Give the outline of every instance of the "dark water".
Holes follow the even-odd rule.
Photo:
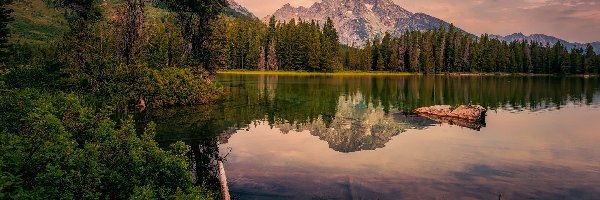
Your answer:
[[[231,193],[240,199],[499,199],[600,199],[600,79],[573,77],[504,77],[343,76],[221,75],[217,78],[229,94],[215,105],[193,107],[156,111],[141,116],[141,120],[154,120],[158,125],[158,139],[165,145],[178,140],[186,141],[193,151],[190,155],[191,167],[200,182],[214,182],[213,161],[224,157]],[[485,121],[475,124],[452,125],[409,114],[415,108],[434,105],[455,105],[479,104],[489,108]]]

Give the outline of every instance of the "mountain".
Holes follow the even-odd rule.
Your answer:
[[[450,26],[447,22],[423,13],[413,13],[392,2],[391,0],[325,0],[315,3],[309,8],[301,7],[294,7],[289,4],[286,4],[271,15],[266,17],[263,21],[268,21],[271,16],[275,16],[278,21],[290,21],[292,18],[306,20],[316,20],[322,24],[328,17],[332,19],[340,37],[340,42],[344,44],[359,46],[363,45],[370,39],[388,32],[394,35],[398,35],[406,31],[435,29],[441,26]]]
[[[510,35],[504,36],[496,35],[492,35],[489,37],[498,39],[502,41],[512,42],[513,41],[531,41],[540,43],[544,45],[553,45],[559,42],[563,45],[569,50],[576,48],[580,48],[585,49],[588,44],[581,43],[571,42],[552,36],[541,34],[532,34],[527,36],[522,33],[515,33]],[[589,43],[595,48],[593,49],[598,53],[600,53],[600,42]]]
[[[250,12],[250,11],[233,0],[227,0],[227,1],[229,5],[225,12],[230,15],[235,16],[245,16],[253,18],[257,18],[255,15]]]

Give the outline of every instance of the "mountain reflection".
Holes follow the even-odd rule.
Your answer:
[[[494,186],[513,187],[503,179],[520,180],[516,177],[505,177],[493,162],[530,155],[537,159],[539,151],[559,147],[571,140],[560,137],[564,128],[557,124],[540,124],[559,119],[544,119],[538,124],[518,124],[519,120],[511,121],[513,116],[525,116],[530,112],[535,112],[530,121],[554,113],[572,113],[568,116],[560,116],[560,121],[574,120],[573,107],[578,108],[578,114],[585,113],[584,107],[597,107],[600,100],[600,79],[573,77],[527,77],[497,76],[471,77],[449,76],[328,76],[221,75],[217,78],[228,93],[220,101],[211,105],[147,111],[136,116],[136,121],[142,126],[151,120],[157,123],[157,140],[165,147],[176,141],[184,141],[189,147],[190,170],[194,173],[196,182],[217,189],[216,160],[222,160],[231,150],[232,156],[224,159],[230,163],[240,163],[242,158],[253,164],[237,168],[228,166],[228,174],[233,176],[232,191],[264,191],[259,186],[268,187],[276,193],[303,194],[314,190],[337,191],[347,187],[339,187],[338,181],[343,180],[358,193],[378,195],[381,190],[396,194],[414,191],[409,185],[419,185],[432,179],[441,180],[433,191],[443,191],[460,196],[472,196],[480,200],[488,197],[460,193],[463,186],[474,188]],[[436,105],[460,105],[479,104],[487,108],[491,117],[487,123],[471,124],[451,123],[462,128],[440,125],[444,123],[410,114],[414,108]],[[450,162],[458,165],[447,172],[453,176],[441,179],[434,175],[440,170],[436,167],[426,172],[422,162],[440,161],[426,166],[448,166]],[[506,154],[506,148],[519,149],[532,144],[532,154]],[[557,141],[546,147],[537,147],[544,135],[553,133]],[[376,179],[374,175],[359,176],[375,172],[397,177],[387,180]],[[325,182],[333,184],[324,187],[316,183],[314,177],[329,177]],[[294,169],[273,167],[273,163],[294,163]],[[476,181],[486,177],[489,173],[500,180],[489,182]],[[525,141],[527,135],[518,131],[537,133],[539,137]],[[548,150],[548,155],[566,155],[564,151]],[[517,188],[535,187],[537,183],[526,182]],[[411,129],[430,129],[426,132],[402,133]],[[481,135],[461,134],[457,132],[475,133],[469,129],[484,131]],[[531,167],[526,165],[512,170],[528,172]],[[491,156],[495,158],[483,164],[475,161]],[[504,137],[487,144],[485,137]],[[283,185],[291,185],[298,190],[282,190]],[[343,179],[348,174],[354,174],[356,179]],[[260,149],[269,154],[251,153]],[[265,169],[280,175],[264,174]],[[373,170],[373,166],[386,167],[390,168]],[[480,149],[474,145],[495,147]],[[577,141],[594,142],[586,138]],[[290,171],[303,172],[299,174],[289,174]],[[499,121],[498,112],[505,116]],[[315,142],[317,137],[326,143]],[[595,191],[581,190],[596,195]],[[488,191],[497,195],[494,188]],[[449,151],[457,148],[463,152]],[[377,162],[393,162],[386,165]],[[568,155],[583,155],[578,152]],[[556,188],[551,184],[545,188]],[[330,161],[331,166],[323,168]]]
[[[137,117],[139,122],[155,121],[158,125],[158,140],[166,144],[178,140],[191,141],[217,137],[220,143],[226,143],[229,137],[240,129],[248,129],[258,122],[265,123],[286,133],[291,130],[300,131],[305,130],[325,141],[336,151],[349,152],[382,148],[393,137],[408,129],[421,129],[441,123],[409,114],[415,108],[434,105],[480,104],[494,111],[500,109],[515,112],[558,109],[568,104],[592,105],[600,87],[600,78],[595,78],[541,76],[537,77],[507,76],[300,76],[262,75],[220,75],[218,79],[227,92],[221,101],[211,105],[160,110],[154,110],[141,114]],[[463,124],[454,122],[455,125],[477,130],[484,128],[485,124]]]
[[[336,151],[347,153],[365,150],[373,150],[384,147],[387,142],[393,137],[411,128],[416,129],[422,129],[437,122],[416,116],[408,117],[394,117],[401,114],[399,111],[394,114],[386,113],[382,106],[366,102],[362,95],[359,92],[349,97],[343,96],[339,97],[336,109],[337,112],[330,122],[326,124],[322,118],[320,117],[308,123],[297,124],[291,123],[280,123],[274,126],[283,133],[286,134],[293,130],[297,132],[301,132],[305,130],[309,131],[311,135],[317,136],[321,140],[328,142],[330,148]]]

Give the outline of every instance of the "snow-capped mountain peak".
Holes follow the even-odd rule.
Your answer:
[[[288,21],[292,19],[313,20],[324,22],[327,17],[331,18],[340,36],[340,42],[347,45],[361,46],[374,37],[383,35],[386,32],[397,35],[409,30],[426,30],[438,28],[441,26],[448,26],[449,24],[441,20],[422,13],[413,13],[404,9],[390,0],[324,0],[313,4],[310,8],[299,7],[295,7],[289,4],[284,5],[273,14],[278,21]],[[271,16],[267,16],[264,20],[267,21]]]

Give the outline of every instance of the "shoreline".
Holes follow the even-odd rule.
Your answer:
[[[378,72],[356,71],[349,71],[327,72],[319,72],[297,71],[267,71],[245,70],[219,70],[216,74],[228,74],[251,75],[296,75],[303,76],[301,75],[308,76],[316,75],[325,76],[356,76],[360,75],[365,76],[369,75],[376,76],[403,76],[424,75],[421,73],[399,72]]]
[[[374,71],[349,71],[327,72],[319,72],[297,71],[268,71],[246,70],[220,70],[216,73],[219,74],[244,75],[285,75],[308,76],[531,76],[529,77],[538,76],[555,76],[578,77],[586,78],[595,77],[599,77],[600,75],[596,74],[546,74],[512,73],[505,73],[501,72],[493,73],[464,73],[456,72],[448,73],[426,74],[422,73],[402,72]]]

